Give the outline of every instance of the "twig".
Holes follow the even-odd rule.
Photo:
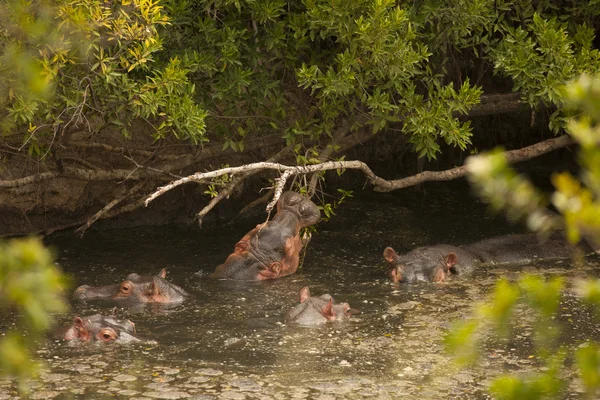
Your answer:
[[[104,215],[115,206],[121,202],[128,197],[134,194],[140,190],[145,184],[145,182],[140,182],[130,189],[125,191],[122,195],[116,198],[109,203],[99,211],[86,221],[86,223],[77,229],[74,231],[81,237],[90,226]]]
[[[162,174],[165,174],[174,178],[180,178],[181,176],[174,174],[170,172],[147,166],[140,164],[132,158],[133,157],[123,155],[123,157],[132,162],[136,167],[136,169],[146,169],[146,170]]]
[[[218,193],[201,211],[197,213],[196,218],[199,226],[201,226],[204,218],[220,201],[229,196],[238,183],[242,181],[242,178],[235,177],[229,185]]]
[[[137,199],[117,209],[113,209],[106,213],[101,219],[106,219],[114,217],[121,214],[133,211],[144,206],[145,195],[142,195]]]
[[[200,226],[205,215],[209,212],[223,199],[228,197],[239,184],[248,177],[254,174],[259,172],[261,170],[257,170],[245,174],[234,177],[232,181],[228,186],[220,191],[217,196],[212,199],[207,206],[205,206],[197,215],[197,219]],[[275,162],[281,159],[290,149],[290,147],[286,147],[280,151],[267,160],[267,162]]]
[[[264,203],[266,203],[271,196],[273,192],[273,189],[271,188],[262,196],[254,200],[241,209],[238,213],[238,214],[237,218],[250,210],[259,204]]]

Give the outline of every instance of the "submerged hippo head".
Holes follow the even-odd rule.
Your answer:
[[[74,293],[74,298],[78,300],[95,300],[99,299],[112,300],[126,300],[136,303],[170,303],[183,301],[188,295],[182,288],[166,280],[166,271],[164,268],[158,275],[152,276],[142,276],[135,273],[129,274],[122,283],[104,286],[94,287],[87,285],[83,285],[77,288]]]
[[[214,278],[248,280],[261,280],[277,278],[295,273],[298,267],[300,252],[303,247],[308,241],[308,237],[300,237],[300,229],[315,224],[320,219],[320,212],[317,206],[309,199],[295,192],[285,192],[280,198],[277,205],[277,212],[273,219],[265,223],[258,225],[244,236],[235,246],[234,251],[228,257],[223,264],[219,265],[210,277]]]
[[[73,322],[73,325],[67,329],[64,335],[64,339],[68,341],[77,339],[84,342],[95,341],[108,343],[113,342],[128,343],[126,342],[141,341],[135,335],[135,324],[128,320],[119,320],[111,316],[105,316],[98,314],[85,317],[76,317]]]
[[[308,287],[303,287],[300,291],[300,304],[293,308],[287,315],[286,322],[295,323],[302,325],[318,325],[330,321],[348,319],[350,316],[359,311],[351,309],[348,303],[343,303],[335,304],[333,298],[328,294],[324,294],[318,297],[311,297],[310,292]]]
[[[445,248],[446,246],[431,246],[418,248],[406,254],[400,255],[391,247],[387,247],[384,251],[383,255],[389,267],[388,274],[394,283],[403,282],[427,281],[434,282],[444,282],[450,274],[454,272],[454,268],[457,263],[458,258],[456,253]]]

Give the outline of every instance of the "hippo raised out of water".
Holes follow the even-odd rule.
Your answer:
[[[78,300],[100,300],[98,299],[121,301],[126,300],[134,304],[143,303],[174,303],[183,301],[188,295],[182,288],[166,280],[166,269],[162,269],[159,274],[152,276],[142,276],[135,273],[129,274],[123,282],[111,285],[94,287],[87,285],[83,285],[77,288],[74,293],[74,298]]]
[[[394,282],[412,282],[419,281],[444,282],[450,274],[466,274],[472,271],[478,264],[526,263],[536,259],[565,258],[572,256],[575,248],[567,242],[562,233],[555,233],[544,241],[540,241],[535,233],[506,235],[484,240],[458,247],[444,244],[416,248],[406,254],[397,254],[391,246],[385,249],[383,255],[389,267],[389,275]],[[580,246],[583,251],[587,252],[594,251],[588,246],[584,244]]]
[[[95,341],[107,343],[112,342],[126,343],[129,342],[141,341],[135,335],[135,324],[128,320],[119,320],[114,317],[97,314],[90,316],[74,318],[73,325],[66,330],[63,337],[66,341],[79,340],[84,342]]]
[[[309,199],[297,193],[289,191],[282,194],[277,204],[277,212],[273,219],[257,226],[236,243],[234,250],[222,264],[216,267],[210,278],[246,280],[261,280],[274,279],[295,273],[298,267],[300,252],[308,240],[299,236],[300,229],[315,224],[320,218],[320,212],[317,206]]]
[[[287,314],[286,321],[289,323],[296,323],[302,325],[317,325],[325,323],[329,321],[348,319],[350,316],[359,311],[351,309],[348,303],[343,303],[335,304],[333,298],[328,294],[324,294],[318,297],[311,297],[310,292],[308,287],[303,287],[300,291],[300,304],[296,306]]]

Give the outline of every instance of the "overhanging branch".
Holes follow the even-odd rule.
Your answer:
[[[272,162],[259,162],[236,167],[230,167],[202,173],[197,173],[180,179],[160,188],[148,197],[145,201],[146,206],[159,196],[176,187],[189,182],[196,182],[200,183],[225,174],[245,174],[251,171],[262,170],[277,170],[281,175],[276,180],[275,194],[273,199],[267,207],[267,211],[271,210],[276,203],[288,178],[295,175],[312,173],[320,171],[347,169],[357,169],[363,172],[367,178],[378,192],[387,192],[404,188],[428,181],[445,181],[455,179],[466,175],[468,171],[467,166],[462,166],[443,171],[427,171],[408,177],[396,180],[388,180],[378,177],[364,162],[354,160],[352,161],[332,161],[306,166],[290,166]],[[565,135],[560,137],[547,140],[521,149],[507,151],[503,154],[509,162],[513,163],[527,160],[574,143],[570,136]]]

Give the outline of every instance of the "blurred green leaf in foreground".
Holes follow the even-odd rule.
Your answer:
[[[52,326],[52,314],[66,311],[67,306],[63,298],[63,292],[66,285],[65,279],[54,264],[52,255],[49,250],[45,248],[39,239],[29,238],[0,242],[0,306],[4,315],[10,314],[18,315],[18,320],[13,330],[6,333],[0,340],[0,374],[18,379],[20,390],[26,389],[26,381],[37,369],[37,363],[33,360],[32,351],[36,342]]]
[[[530,230],[544,234],[557,229],[564,229],[569,240],[574,243],[584,240],[596,249],[600,249],[600,79],[583,76],[562,90],[563,103],[570,114],[566,129],[578,146],[579,178],[568,172],[557,173],[551,178],[555,189],[551,195],[544,194],[526,178],[509,167],[501,151],[497,150],[487,154],[471,157],[467,160],[472,184],[481,197],[499,211],[504,210],[512,220],[524,220]],[[456,324],[446,338],[447,348],[463,366],[478,360],[481,342],[487,333],[494,331],[497,337],[508,337],[517,323],[515,316],[531,312],[534,316],[532,324],[534,356],[541,365],[540,372],[501,375],[492,382],[489,389],[495,398],[520,400],[561,398],[570,380],[566,360],[572,361],[577,371],[576,378],[588,398],[598,398],[600,387],[600,346],[591,339],[569,345],[560,343],[561,328],[556,311],[563,295],[564,281],[561,277],[548,280],[538,276],[525,275],[514,284],[505,280],[499,281],[487,302],[476,307],[472,319]],[[591,310],[598,310],[600,305],[600,280],[591,279],[575,282],[575,289],[583,303],[591,305]],[[559,213],[550,212],[546,207],[551,203]]]

